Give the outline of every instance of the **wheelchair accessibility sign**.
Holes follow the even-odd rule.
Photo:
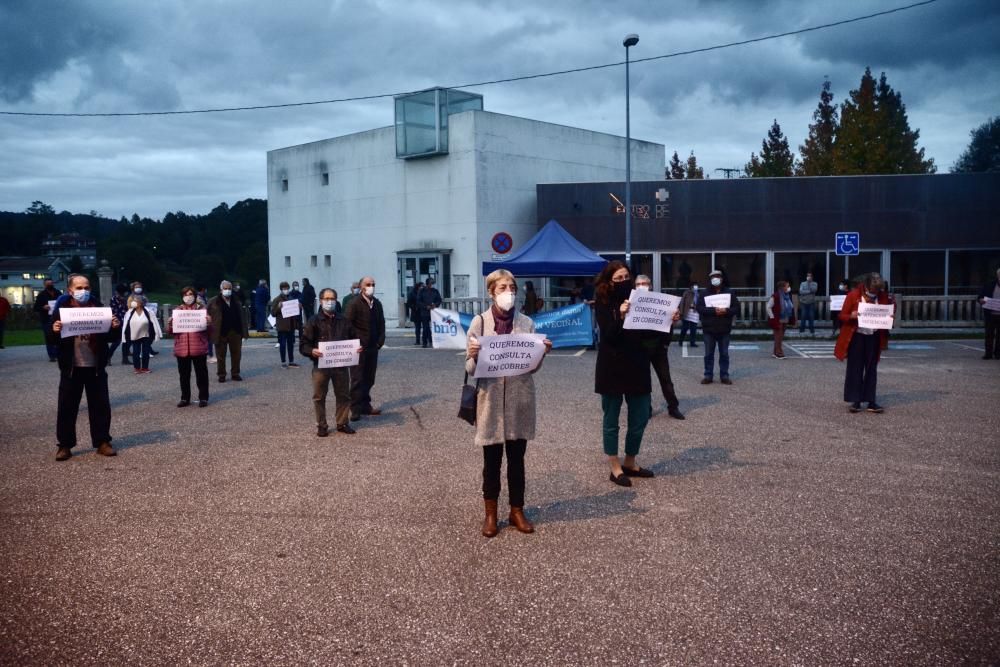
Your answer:
[[[839,232],[835,234],[835,251],[837,256],[854,256],[859,255],[860,249],[860,234],[857,232]]]

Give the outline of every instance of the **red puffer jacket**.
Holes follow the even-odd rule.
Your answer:
[[[174,357],[189,357],[206,356],[208,352],[209,338],[209,332],[207,328],[205,331],[190,333],[182,333],[174,334]],[[195,304],[189,305],[182,305],[174,310],[205,310],[204,306],[196,302]],[[172,317],[168,324],[168,332],[172,332]],[[209,328],[211,328],[211,322],[209,317]]]

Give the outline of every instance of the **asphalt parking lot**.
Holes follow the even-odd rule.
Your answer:
[[[849,415],[841,399],[844,371],[827,340],[786,342],[786,360],[771,359],[769,341],[738,343],[732,353],[733,386],[701,385],[701,349],[670,348],[670,359],[685,421],[668,418],[658,389],[639,462],[658,474],[627,489],[611,485],[601,449],[599,399],[593,392],[594,351],[556,349],[538,373],[538,437],[528,445],[527,515],[537,526],[533,536],[505,528],[491,541],[480,536],[482,459],[470,426],[456,418],[463,366],[455,351],[418,349],[397,335],[383,352],[374,397],[385,414],[360,421],[357,435],[315,438],[307,368],[282,370],[273,344],[255,339],[244,349],[244,383],[212,384],[209,407],[176,409],[179,391],[169,342],[161,342],[149,376],[118,365],[109,368],[116,458],[102,458],[83,445],[69,462],[54,462],[57,370],[39,346],[1,350],[0,444],[0,664],[709,664],[997,664],[1000,654],[1000,361],[983,361],[978,341],[905,341],[888,350],[879,368],[879,400],[886,413]],[[85,410],[78,425],[81,443],[88,443]]]

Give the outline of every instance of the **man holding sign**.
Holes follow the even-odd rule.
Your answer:
[[[736,295],[731,293],[728,287],[723,285],[723,272],[717,269],[710,273],[710,289],[700,292],[697,302],[697,309],[702,327],[705,346],[704,359],[704,377],[701,384],[712,384],[714,374],[715,352],[717,345],[719,350],[719,371],[722,384],[732,385],[729,373],[729,346],[734,319],[740,307]]]
[[[679,410],[679,403],[671,378],[667,349],[672,339],[671,325],[680,320],[681,297],[651,291],[651,281],[648,276],[641,274],[635,278],[635,288],[628,299],[631,304],[623,324],[623,329],[642,329],[640,341],[648,356],[651,365],[657,376],[668,407],[668,414],[673,418],[683,420],[684,416]]]
[[[270,302],[270,313],[275,319],[275,328],[278,334],[278,342],[282,368],[296,367],[300,366],[294,360],[294,342],[295,332],[298,327],[300,307],[299,300],[289,297],[289,284],[284,281],[279,284],[280,294]]]
[[[111,444],[110,427],[111,415],[106,368],[108,360],[108,330],[120,328],[121,323],[111,312],[111,308],[103,308],[98,300],[91,298],[89,278],[81,274],[71,274],[68,280],[68,293],[59,297],[53,309],[52,332],[59,336],[58,361],[61,376],[58,392],[57,415],[57,461],[67,461],[72,455],[72,449],[76,444],[76,421],[82,396],[86,391],[92,445],[102,457],[117,455]],[[90,311],[87,317],[77,317],[77,313],[83,310]]]
[[[862,411],[861,402],[867,402],[867,412],[882,413],[885,409],[876,402],[877,368],[881,350],[888,347],[888,330],[892,325],[893,303],[885,289],[882,277],[877,273],[871,273],[853,290],[847,295],[840,313],[842,325],[835,349],[836,358],[847,363],[844,390],[844,400],[851,404],[848,411],[855,413]]]
[[[336,403],[336,431],[350,435],[356,432],[349,424],[351,402],[350,387],[351,382],[349,366],[357,366],[359,354],[362,350],[356,331],[347,319],[336,314],[336,294],[331,288],[325,288],[320,291],[320,312],[307,321],[300,338],[300,354],[313,360],[312,382],[314,406],[318,437],[327,437],[329,433],[326,411],[326,399],[330,383],[333,384]]]

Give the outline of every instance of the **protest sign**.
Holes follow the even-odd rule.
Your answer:
[[[106,333],[111,329],[112,312],[110,307],[85,308],[64,307],[59,309],[62,325],[60,334],[62,338],[90,334]]]
[[[858,327],[876,330],[883,329],[892,329],[893,325],[893,318],[894,306],[890,304],[870,304],[861,300],[858,305]]]
[[[174,334],[183,333],[195,333],[207,330],[207,311],[203,309],[195,310],[174,309],[171,314],[172,322],[172,331]]]
[[[317,346],[322,355],[318,360],[318,368],[335,368],[359,365],[359,354],[357,351],[361,346],[359,339],[349,339],[351,340],[324,342],[319,342]]]
[[[51,300],[47,302],[47,309],[46,313],[50,316],[54,313],[57,303],[57,300]]]
[[[467,326],[463,326],[460,313],[440,308],[431,309],[432,344],[435,349],[466,349],[466,336]],[[471,315],[468,320],[471,322]]]
[[[593,344],[593,332],[592,315],[590,306],[584,303],[578,303],[554,310],[536,314],[532,316],[535,327],[535,333],[543,334],[551,340],[553,348],[588,346]]]
[[[268,323],[271,328],[275,327],[277,322],[276,318],[272,315],[268,315],[266,319]]]
[[[681,299],[680,297],[647,290],[638,290],[632,289],[629,298],[629,308],[623,325],[623,329],[634,329],[653,330],[668,333],[671,329],[673,316],[680,305]]]
[[[281,314],[282,318],[290,318],[297,317],[300,313],[300,302],[296,299],[290,299],[281,303]]]
[[[691,322],[697,324],[700,322],[700,316],[697,310],[692,308],[688,310],[684,317],[684,321]]]
[[[1000,312],[1000,299],[985,297],[984,299],[983,308],[989,310],[996,312]]]
[[[476,378],[510,377],[527,373],[538,367],[546,350],[544,343],[545,336],[541,334],[508,334],[499,336],[479,336],[480,347],[475,374]]]
[[[706,307],[713,308],[721,308],[728,309],[731,304],[731,293],[719,293],[721,294],[706,295],[704,300]]]
[[[846,295],[831,295],[830,300],[830,312],[842,310]]]

